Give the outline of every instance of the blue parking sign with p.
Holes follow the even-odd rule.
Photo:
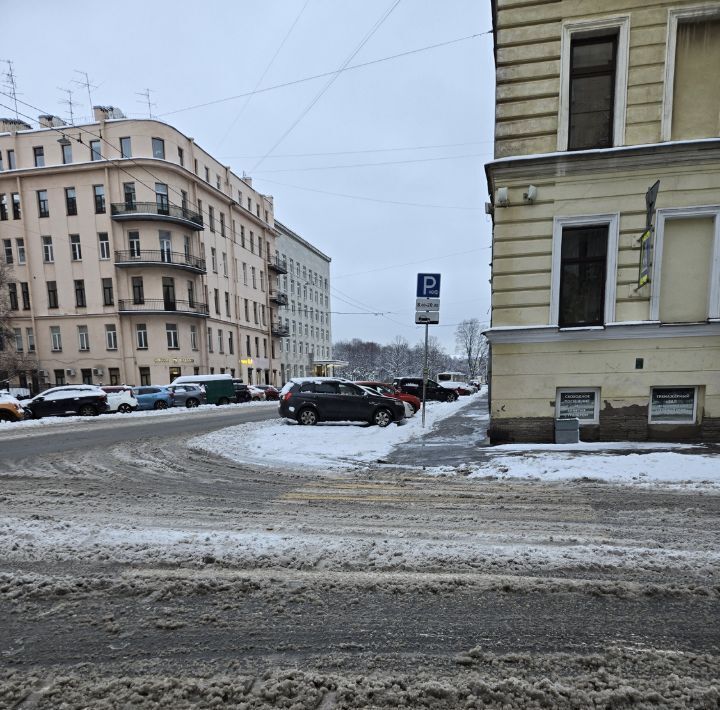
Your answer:
[[[439,274],[419,273],[417,280],[417,298],[440,298],[440,285],[441,275]]]

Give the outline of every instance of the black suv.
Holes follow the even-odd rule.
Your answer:
[[[320,421],[363,421],[383,427],[387,426],[392,422],[403,423],[405,415],[404,405],[401,401],[374,393],[345,380],[334,378],[300,378],[288,380],[280,392],[279,411],[281,417],[291,418],[303,425],[313,425]]]
[[[426,384],[425,399],[435,401],[451,402],[458,399],[457,391],[443,387],[433,380],[428,379]],[[393,379],[393,385],[405,393],[415,395],[422,400],[423,378],[402,377]]]
[[[38,419],[44,416],[64,416],[68,415],[95,416],[108,410],[107,394],[98,387],[87,385],[68,385],[49,389],[24,402],[25,409],[30,411],[33,418]]]

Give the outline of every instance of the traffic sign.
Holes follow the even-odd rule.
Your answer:
[[[440,294],[440,288],[441,274],[419,273],[417,279],[417,290],[416,294],[417,298],[439,298]]]
[[[440,305],[440,298],[416,298],[416,311],[439,311]]]
[[[439,324],[439,311],[416,311],[415,318],[415,324]]]

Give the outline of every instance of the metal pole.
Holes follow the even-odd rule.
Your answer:
[[[425,335],[424,358],[423,377],[422,400],[422,427],[424,428],[425,424],[426,394],[426,385],[428,377],[428,325],[426,322],[425,327]]]

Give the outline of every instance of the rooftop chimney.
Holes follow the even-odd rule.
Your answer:
[[[13,118],[0,118],[0,133],[7,132],[14,132],[28,130],[32,130],[32,127],[24,121]]]
[[[46,128],[54,128],[63,126],[68,125],[62,119],[57,116],[49,114],[43,114],[38,117],[39,123],[41,127]]]
[[[95,120],[99,122],[111,119],[122,119],[127,118],[119,108],[111,106],[94,106],[93,108]]]

